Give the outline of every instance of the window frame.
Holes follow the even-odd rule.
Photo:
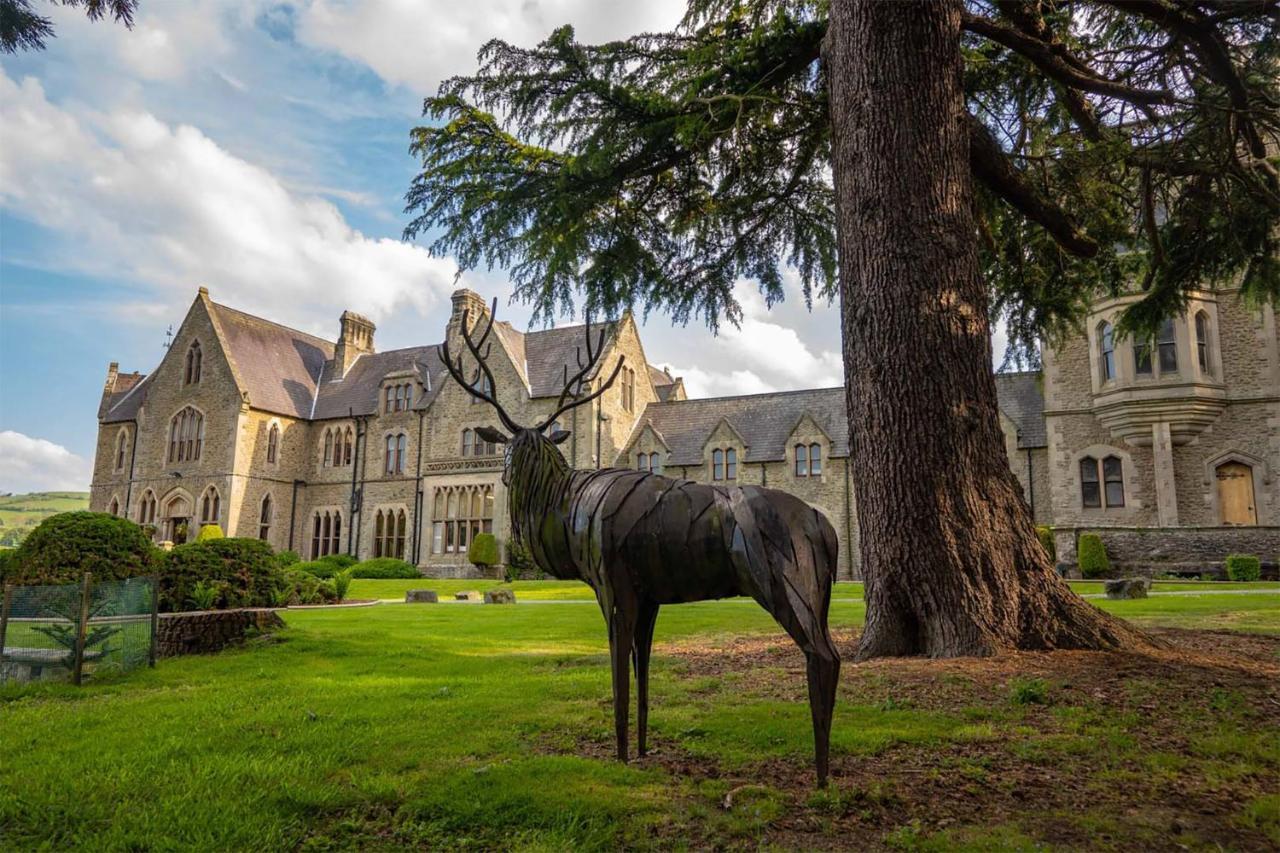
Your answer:
[[[1102,383],[1112,382],[1117,379],[1115,352],[1115,332],[1113,324],[1105,319],[1098,327],[1098,342],[1100,377]]]

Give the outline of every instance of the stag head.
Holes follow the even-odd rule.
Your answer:
[[[591,376],[597,367],[604,350],[606,329],[601,328],[593,340],[590,318],[585,325],[586,353],[584,360],[582,346],[576,349],[575,360],[579,370],[570,377],[568,364],[564,368],[563,386],[553,413],[534,426],[523,426],[514,421],[498,402],[494,377],[487,363],[492,345],[488,340],[493,327],[497,304],[495,297],[488,317],[477,339],[468,323],[469,311],[463,311],[459,332],[477,367],[469,380],[464,367],[463,353],[455,355],[450,351],[448,339],[441,345],[441,357],[450,375],[472,396],[491,405],[508,433],[491,426],[478,428],[476,432],[487,441],[506,444],[505,483],[516,452],[522,446],[543,443],[560,444],[569,437],[569,431],[557,430],[549,436],[544,434],[547,428],[567,412],[599,397],[612,386],[623,368],[625,357],[620,358],[606,381],[595,390],[588,393]]]

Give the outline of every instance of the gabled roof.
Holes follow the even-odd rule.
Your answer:
[[[525,359],[531,396],[535,398],[558,396],[562,390],[566,366],[570,377],[578,371],[577,360],[578,349],[582,347],[582,359],[586,359],[585,344],[586,340],[584,325],[575,325],[525,333],[523,337]],[[593,347],[600,328],[607,329],[603,346],[608,347],[617,330],[617,322],[605,324],[592,324]]]
[[[332,361],[325,369],[315,403],[313,418],[324,419],[373,414],[378,411],[382,379],[389,374],[407,371],[413,372],[424,390],[414,402],[414,410],[425,408],[434,400],[444,382],[448,381],[439,352],[439,344],[361,355],[351,365],[345,377],[337,377]]]
[[[226,357],[254,408],[300,418],[309,418],[316,396],[317,383],[326,364],[333,357],[334,343],[222,305],[210,302],[211,319],[223,338]]]
[[[1018,433],[1018,447],[1024,449],[1044,447],[1048,445],[1044,411],[1044,402],[1040,372],[1013,372],[995,374],[999,408],[1013,421]]]
[[[832,438],[831,456],[848,455],[848,431],[843,387],[780,392],[742,396],[686,400],[648,404],[639,423],[640,429],[647,423],[663,436],[670,450],[666,466],[702,465],[704,445],[723,419],[742,437],[747,447],[744,462],[780,461],[785,458],[786,445],[800,415],[807,413]]]
[[[113,393],[104,395],[99,411],[99,418],[106,423],[121,422],[135,419],[142,404],[145,400],[147,388],[151,375],[144,375],[136,372],[131,374],[122,374],[117,377]]]

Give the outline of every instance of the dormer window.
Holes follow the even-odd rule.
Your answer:
[[[734,448],[717,449],[712,450],[712,477],[713,481],[735,480],[737,471],[737,454]]]
[[[821,476],[822,467],[822,453],[820,444],[814,443],[809,445],[799,444],[795,445],[794,451],[795,459],[795,474],[799,477]]]
[[[412,406],[413,394],[413,387],[411,383],[398,384],[386,386],[384,394],[384,414],[409,410]]]
[[[202,367],[202,353],[198,341],[194,341],[190,346],[187,352],[185,365],[184,380],[184,384],[188,385],[199,383],[201,379]]]
[[[649,473],[662,474],[662,468],[660,456],[657,452],[647,453],[642,452],[637,454],[637,470]]]

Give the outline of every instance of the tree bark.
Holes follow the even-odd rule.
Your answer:
[[[1084,602],[1058,577],[1034,534],[1032,517],[1007,459],[999,423],[991,352],[987,291],[979,275],[960,50],[962,1],[876,2],[833,0],[824,57],[829,77],[841,280],[843,351],[867,617],[858,657],[988,655],[1006,649],[1113,648],[1146,643],[1140,631]]]

